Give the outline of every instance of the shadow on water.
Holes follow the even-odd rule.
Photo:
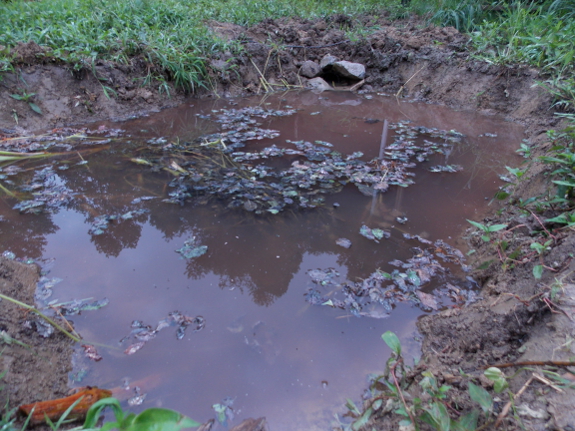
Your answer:
[[[214,416],[212,405],[231,398],[236,423],[247,417],[267,416],[272,430],[327,429],[347,397],[359,397],[369,373],[382,371],[388,352],[380,337],[387,329],[396,332],[413,355],[417,355],[415,320],[424,312],[409,301],[399,301],[391,314],[372,314],[380,318],[355,317],[348,310],[308,304],[304,296],[311,286],[330,299],[341,293],[337,283],[313,284],[309,270],[332,268],[339,273],[338,282],[364,280],[377,270],[392,272],[391,260],[407,261],[421,244],[405,238],[405,233],[433,241],[442,239],[456,247],[455,239],[467,226],[465,219],[479,219],[502,181],[497,178],[512,161],[524,131],[519,126],[496,119],[424,104],[398,103],[392,98],[368,98],[344,93],[317,94],[303,93],[257,99],[204,101],[121,124],[101,124],[124,129],[131,138],[88,157],[88,163],[53,172],[72,197],[64,207],[39,215],[21,214],[11,209],[15,202],[8,198],[1,200],[0,236],[3,246],[21,257],[44,259],[52,277],[61,278],[48,301],[61,302],[84,298],[109,299],[108,306],[70,318],[85,339],[111,347],[99,349],[104,360],[90,363],[79,351],[71,384],[115,387],[131,383],[124,398],[133,397],[135,384],[146,397],[140,407],[163,406],[176,409],[202,422]],[[369,159],[378,156],[383,120],[394,122],[410,119],[416,125],[456,130],[466,136],[450,153],[435,157],[435,163],[463,165],[463,171],[455,173],[431,173],[427,161],[415,168],[415,184],[407,188],[391,187],[387,193],[366,197],[349,184],[339,193],[326,196],[325,204],[318,209],[263,216],[226,208],[225,203],[203,196],[181,206],[164,203],[172,176],[164,171],[154,173],[128,160],[139,155],[143,142],[149,139],[191,140],[216,131],[219,125],[204,117],[214,110],[255,104],[283,110],[288,105],[298,109],[297,115],[260,121],[262,125],[282,132],[275,144],[289,140],[327,141],[344,154],[360,151]],[[195,333],[190,327],[180,341],[174,327],[161,330],[132,355],[123,353],[129,344],[119,342],[133,331],[133,320],[153,328],[172,311],[205,318],[205,328]],[[191,236],[208,248],[206,254],[185,260],[176,253]],[[388,231],[392,236],[377,243],[359,234],[363,225]],[[450,282],[469,283],[460,268],[450,265]],[[99,236],[93,234],[103,216],[116,216]],[[424,287],[428,293],[446,282],[443,276]],[[350,240],[352,245],[347,249],[335,244],[340,237]],[[270,144],[270,139],[248,145],[259,150]]]

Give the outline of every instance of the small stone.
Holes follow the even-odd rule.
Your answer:
[[[321,68],[320,67],[316,62],[308,60],[303,63],[299,70],[299,74],[304,77],[309,78],[314,78],[318,76],[321,72]]]
[[[334,63],[333,62],[332,67],[334,72],[345,78],[360,80],[364,78],[366,74],[364,65],[358,63],[354,63],[346,61],[338,61]]]
[[[306,87],[312,90],[312,91],[320,93],[324,91],[332,90],[333,88],[323,79],[319,77],[315,77],[317,78],[310,79],[307,83]]]
[[[320,68],[324,71],[328,68],[332,66],[334,63],[338,61],[336,57],[330,54],[328,54],[324,56],[320,62]]]

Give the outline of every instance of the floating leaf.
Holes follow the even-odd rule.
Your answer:
[[[349,239],[343,238],[338,238],[340,239],[336,240],[336,244],[347,249],[348,249],[351,247],[352,243]]]
[[[198,240],[194,237],[193,237],[185,241],[184,246],[176,251],[181,254],[183,258],[188,259],[199,257],[205,254],[208,250],[208,246],[198,244]]]

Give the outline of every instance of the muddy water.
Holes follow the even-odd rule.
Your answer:
[[[303,295],[312,284],[307,270],[334,267],[340,274],[340,280],[365,278],[378,268],[391,272],[390,260],[410,258],[414,242],[403,239],[404,232],[434,240],[440,239],[459,247],[455,239],[468,225],[465,219],[479,220],[500,184],[506,164],[517,164],[516,149],[523,136],[521,127],[495,118],[380,97],[370,99],[344,93],[315,94],[303,93],[248,100],[200,102],[121,124],[105,124],[127,130],[131,143],[120,143],[87,158],[88,164],[57,172],[74,196],[70,204],[51,215],[20,215],[9,208],[15,203],[5,198],[1,203],[0,243],[19,257],[43,258],[50,276],[64,279],[54,287],[51,300],[66,301],[91,297],[109,299],[108,306],[72,318],[76,328],[89,342],[98,343],[103,360],[91,363],[78,355],[74,385],[122,386],[127,379],[131,387],[121,395],[129,399],[136,384],[146,396],[140,408],[162,406],[176,409],[201,422],[215,416],[212,406],[229,397],[235,416],[232,425],[248,417],[267,416],[271,430],[328,429],[348,397],[358,401],[368,374],[382,371],[388,352],[380,336],[388,329],[397,333],[410,353],[417,356],[415,321],[422,311],[407,303],[399,304],[387,319],[357,318],[342,310],[307,304]],[[360,194],[353,186],[328,197],[324,209],[263,217],[227,210],[221,202],[213,201],[176,206],[160,202],[166,196],[170,173],[154,173],[129,161],[146,139],[159,137],[186,140],[217,130],[217,124],[196,114],[210,114],[214,109],[243,106],[252,103],[279,110],[288,106],[300,109],[295,116],[263,121],[264,126],[282,131],[277,146],[286,139],[330,142],[343,154],[361,150],[369,159],[378,155],[383,121],[411,120],[415,125],[457,130],[467,136],[449,155],[436,158],[435,163],[463,164],[462,173],[430,173],[427,162],[414,170],[416,184],[407,188],[394,188],[374,198]],[[174,310],[205,319],[205,328],[193,333],[191,326],[179,341],[174,327],[165,328],[133,355],[123,354],[130,342],[119,342],[130,333],[134,319],[153,327]],[[120,214],[144,208],[149,212],[112,225],[102,236],[88,234],[96,215]],[[185,261],[175,252],[193,235],[209,248],[207,254]],[[362,224],[389,230],[392,237],[377,244],[358,234]],[[346,249],[336,245],[337,238],[350,238],[353,247]],[[156,198],[135,204],[133,199],[147,195]],[[271,143],[265,140],[247,148],[261,148]],[[407,217],[407,224],[397,224],[397,216]],[[465,283],[465,273],[453,273]]]

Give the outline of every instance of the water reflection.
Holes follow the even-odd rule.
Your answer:
[[[140,382],[149,396],[141,408],[159,405],[178,409],[201,422],[213,416],[211,405],[232,396],[238,418],[268,416],[272,430],[326,429],[334,410],[362,391],[365,374],[381,370],[386,352],[379,335],[393,329],[408,346],[419,310],[408,304],[400,304],[389,319],[357,319],[344,311],[309,305],[303,299],[310,282],[307,270],[334,267],[343,279],[362,280],[378,268],[390,271],[389,261],[409,258],[414,244],[404,239],[404,233],[451,242],[465,225],[465,218],[477,219],[500,183],[495,174],[503,171],[522,135],[521,127],[481,116],[417,104],[397,104],[394,99],[364,99],[358,96],[338,93],[323,95],[308,94],[269,97],[259,103],[278,109],[291,105],[301,110],[297,115],[264,121],[264,126],[282,131],[280,140],[328,140],[345,154],[360,150],[370,158],[378,155],[383,120],[397,121],[408,118],[423,126],[459,130],[468,138],[441,162],[464,164],[465,170],[456,174],[432,173],[422,167],[416,169],[416,184],[405,189],[396,187],[376,197],[365,196],[349,185],[338,195],[328,195],[323,209],[263,217],[227,209],[224,202],[204,198],[179,206],[163,203],[171,176],[165,172],[152,173],[128,160],[138,152],[142,141],[159,137],[189,139],[214,131],[217,125],[199,116],[230,104],[225,99],[179,108],[122,124],[132,140],[92,155],[88,163],[58,173],[74,195],[71,204],[52,213],[38,216],[16,214],[11,208],[15,202],[7,197],[0,201],[0,241],[19,256],[56,258],[51,275],[65,280],[54,288],[53,298],[62,301],[90,297],[111,299],[108,307],[73,318],[75,325],[87,340],[111,346],[101,351],[104,361],[85,365],[87,374],[79,384],[118,386],[124,377]],[[119,340],[129,333],[132,320],[154,324],[176,309],[187,315],[203,315],[207,327],[178,341],[170,331],[163,331],[133,356],[124,356]],[[185,261],[175,251],[194,235],[209,249],[204,256]],[[390,231],[392,237],[377,244],[358,234],[363,224]],[[89,235],[90,228],[103,216],[117,216],[102,235]],[[348,250],[336,245],[338,238],[348,238],[353,244]],[[124,220],[121,216],[144,208],[146,212]],[[497,139],[479,136],[485,132],[497,134]],[[407,224],[399,224],[396,217],[407,217]],[[253,148],[265,147],[270,142],[258,142]]]

